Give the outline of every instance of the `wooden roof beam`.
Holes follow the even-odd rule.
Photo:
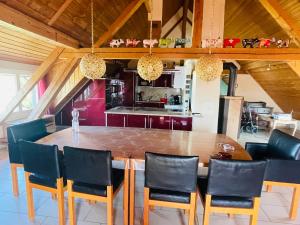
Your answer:
[[[53,51],[43,63],[39,66],[35,72],[26,83],[18,92],[14,98],[11,101],[6,108],[6,109],[0,116],[0,123],[4,122],[13,111],[22,101],[38,82],[38,81],[44,77],[57,60],[63,51],[63,49],[62,48],[58,48]]]
[[[123,26],[131,17],[139,8],[145,1],[146,0],[132,0],[130,4],[125,8],[121,14],[114,22],[109,28],[97,41],[94,45],[96,47],[98,47],[105,43],[105,42],[113,37],[119,30],[119,29],[123,27]]]
[[[276,48],[217,48],[210,49],[206,48],[153,48],[152,51],[153,53],[162,59],[197,59],[201,56],[210,54],[210,52],[219,58],[225,60],[246,60],[279,61],[287,61],[300,60],[300,53],[299,48],[284,48],[280,49]],[[138,59],[148,53],[150,49],[144,48],[95,48],[95,53],[105,59]],[[69,58],[74,57],[80,58],[91,51],[90,47],[72,50],[73,49],[65,49],[65,50],[61,57]]]
[[[49,21],[48,24],[50,26],[52,26],[57,20],[66,9],[72,2],[74,0],[65,0],[65,1],[57,11],[52,17]]]
[[[193,13],[192,32],[192,46],[193,48],[197,48],[201,47],[202,33],[203,12],[203,8],[204,0],[194,0]]]
[[[78,64],[78,60],[77,58],[73,58],[66,61],[64,69],[58,70],[57,73],[46,90],[46,91],[42,96],[35,108],[33,109],[28,118],[28,120],[32,120],[40,118],[48,108],[59,92],[69,77],[73,72],[77,66]]]
[[[20,12],[8,6],[3,3],[0,3],[0,20],[18,27],[31,32],[63,44],[70,47],[75,48],[79,48],[80,44],[79,41],[68,35],[54,28],[39,21]]]
[[[300,26],[298,26],[297,21],[293,18],[291,16],[286,10],[284,10],[277,0],[259,0],[262,5],[269,13],[275,20],[286,33],[294,40],[297,46],[300,46]]]
[[[144,2],[147,12],[150,13],[152,12],[151,1],[153,0],[145,0]]]

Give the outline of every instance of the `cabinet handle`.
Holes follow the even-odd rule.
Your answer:
[[[147,118],[145,116],[144,121],[144,128],[147,128]]]
[[[150,128],[152,128],[152,118],[150,118]]]
[[[174,119],[172,119],[171,124],[171,129],[174,130]]]
[[[126,119],[124,115],[123,122],[123,127],[126,127]]]

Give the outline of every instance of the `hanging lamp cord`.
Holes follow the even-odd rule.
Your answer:
[[[152,22],[153,18],[152,16],[153,14],[153,4],[152,6],[153,2],[154,1],[150,0],[150,36],[149,34],[150,38],[150,49],[149,51],[151,56],[152,52],[152,26],[153,20]]]
[[[93,31],[94,25],[94,17],[93,12],[94,14],[93,10],[94,12],[93,8],[94,4],[93,0],[91,0],[91,34],[92,50],[92,54],[94,54],[94,29]]]

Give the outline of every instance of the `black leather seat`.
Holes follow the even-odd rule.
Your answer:
[[[34,219],[34,209],[33,202],[32,189],[34,188],[47,191],[53,194],[58,196],[58,206],[59,210],[60,225],[64,225],[65,221],[64,210],[64,185],[65,183],[63,179],[63,154],[58,149],[58,145],[47,145],[39,144],[27,141],[20,140],[18,145],[22,146],[21,150],[21,154],[25,172],[26,184],[27,199],[28,205],[28,214],[30,219]]]
[[[74,199],[75,197],[98,201],[107,203],[108,213],[107,217],[109,225],[112,225],[113,217],[112,209],[113,207],[113,198],[124,182],[124,170],[120,169],[112,169],[112,160],[111,151],[103,151],[88,149],[77,148],[65,146],[64,149],[64,159],[65,165],[68,190],[70,221],[71,224],[75,224],[74,217],[75,212],[74,207]]]
[[[265,180],[265,184],[269,186],[274,185],[285,186],[289,186],[294,188],[294,200],[291,207],[290,216],[291,219],[295,219],[299,202],[300,194],[300,178],[299,174],[300,168],[300,140],[279,130],[273,130],[268,142],[269,143],[259,143],[247,142],[245,147],[254,160],[262,159],[268,162],[266,171]]]
[[[146,152],[145,155],[145,188],[144,193],[146,201],[144,203],[144,224],[148,224],[148,210],[149,206],[166,206],[166,204],[171,207],[175,207],[183,209],[189,209],[190,213],[189,220],[193,223],[195,215],[196,199],[196,189],[198,165],[198,157],[191,156],[180,156],[166,155]]]
[[[245,209],[238,211],[255,217],[254,213],[258,211],[259,207],[259,200],[263,183],[266,165],[266,161],[246,161],[224,160],[217,160],[214,159],[210,160],[208,177],[198,177],[198,188],[205,210],[204,220],[206,225],[208,224],[210,212],[214,212],[235,213],[234,208]],[[256,221],[257,218],[253,218],[252,221]]]
[[[23,140],[30,141],[34,142],[48,135],[49,134],[46,129],[46,125],[44,120],[43,119],[40,119],[36,120],[11,126],[7,127],[7,131],[8,147],[10,164],[11,164],[12,179],[13,185],[13,192],[15,196],[18,196],[19,192],[18,191],[17,168],[18,167],[23,167],[23,164],[20,150],[23,146],[19,146],[19,142],[18,141],[22,139]]]

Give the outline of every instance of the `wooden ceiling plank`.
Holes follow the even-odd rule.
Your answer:
[[[187,20],[188,8],[189,4],[189,0],[184,0],[183,11],[183,15],[182,19],[183,17],[182,24],[182,38],[185,39],[186,37],[186,30]],[[185,44],[184,45],[185,47]]]
[[[65,64],[65,65],[64,69],[60,70],[58,70],[50,84],[43,95],[34,109],[33,109],[28,118],[30,120],[32,120],[40,118],[48,108],[59,92],[62,87],[78,65],[78,59],[74,58],[68,60]]]
[[[25,64],[36,65],[40,65],[42,62],[42,60],[34,59],[30,59],[27,57],[22,57],[14,56],[7,54],[5,54],[0,51],[0,60],[12,62],[15,62]]]
[[[215,48],[211,49],[205,48],[153,48],[152,52],[162,59],[196,59],[201,56],[209,54],[210,52],[219,58],[225,60],[251,60],[274,61],[287,61],[300,60],[300,53],[299,48],[283,48],[281,49],[275,48]],[[95,53],[105,59],[137,59],[148,53],[149,49],[145,48],[95,48]],[[89,48],[75,49],[77,50],[66,49],[61,57],[69,58],[74,56],[80,58],[92,50]]]
[[[72,2],[74,0],[65,0],[65,1],[53,16],[49,21],[48,24],[50,26],[52,26],[57,20],[66,9]]]
[[[16,95],[7,106],[5,111],[0,115],[0,123],[3,123],[13,111],[22,101],[26,96],[33,88],[41,78],[45,76],[46,74],[57,60],[63,51],[65,49],[61,48],[56,48],[48,57],[37,69],[23,87],[24,88],[20,89]]]
[[[130,4],[126,7],[120,15],[103,35],[98,39],[94,45],[96,47],[98,47],[105,43],[105,42],[113,37],[118,31],[131,17],[139,8],[145,1],[146,0],[132,0]]]
[[[192,29],[192,46],[193,48],[197,48],[201,47],[202,33],[203,12],[203,8],[204,0],[194,0],[193,18]]]
[[[290,38],[294,39],[296,45],[300,47],[300,28],[297,23],[297,22],[287,11],[283,9],[279,2],[276,0],[259,0],[262,5],[269,13],[275,20],[280,26],[290,37]]]
[[[181,17],[171,28],[167,31],[163,37],[164,38],[168,37],[171,32],[182,22],[183,18]]]
[[[145,0],[144,2],[146,9],[148,13],[151,13],[152,10],[151,3],[152,0]]]
[[[8,23],[26,30],[39,35],[55,41],[63,44],[70,47],[74,48],[78,48],[79,46],[79,41],[65,34],[60,31],[26,15],[8,6],[3,3],[0,3],[0,20],[4,21]]]

